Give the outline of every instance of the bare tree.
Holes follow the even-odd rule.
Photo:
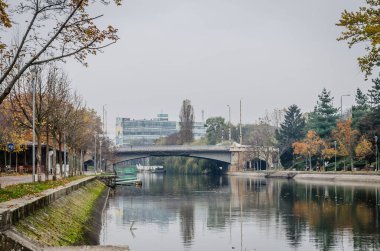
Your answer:
[[[183,101],[183,102],[180,113],[180,134],[181,142],[184,143],[188,143],[193,141],[193,131],[194,117],[194,113],[192,105],[190,100],[187,99]]]
[[[35,88],[36,92],[35,107],[35,131],[37,142],[37,152],[36,157],[37,171],[37,175],[39,182],[41,179],[41,169],[42,143],[43,131],[45,128],[48,109],[46,98],[48,90],[47,85],[46,73],[46,69],[41,69],[36,73]],[[27,74],[22,78],[20,78],[15,87],[9,96],[12,112],[16,115],[15,118],[20,126],[30,129],[32,129],[32,125],[33,121],[32,112],[33,108],[32,101],[33,86],[30,84],[29,79],[31,78],[31,74]]]
[[[21,36],[8,43],[0,41],[0,105],[9,94],[16,83],[27,71],[31,66],[44,64],[49,62],[63,60],[69,57],[73,57],[81,63],[86,65],[86,59],[89,54],[95,55],[104,48],[118,41],[117,30],[111,26],[107,26],[104,30],[100,28],[94,23],[104,15],[97,15],[93,16],[89,14],[89,9],[97,4],[107,4],[108,0],[21,0],[9,7],[9,12],[14,13],[14,20],[25,20],[27,26],[18,25],[17,28],[22,31]],[[0,11],[2,20],[0,24],[6,25],[11,23],[2,17],[8,18],[5,11],[6,4],[1,0],[0,5]],[[117,5],[121,5],[121,0],[113,0]],[[0,30],[0,40],[2,33],[10,30]]]
[[[56,162],[57,156],[57,146],[59,130],[62,128],[62,120],[65,120],[64,114],[65,110],[64,111],[65,106],[69,103],[70,94],[70,90],[69,81],[67,75],[63,72],[52,66],[49,73],[48,89],[47,104],[48,108],[47,121],[47,131],[50,130],[51,132],[52,143],[53,151],[52,162],[53,180],[56,180],[57,176]],[[48,148],[47,151],[48,154]]]

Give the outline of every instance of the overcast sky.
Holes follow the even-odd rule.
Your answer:
[[[109,6],[105,12],[104,22],[116,26],[119,30],[120,39],[117,44],[107,48],[103,54],[90,58],[88,68],[84,68],[78,63],[70,61],[65,65],[74,86],[85,98],[89,106],[101,112],[104,103],[108,112],[108,131],[114,132],[115,116],[151,119],[161,112],[169,113],[170,119],[177,120],[182,99],[190,99],[194,107],[197,122],[201,120],[201,110],[205,110],[205,117],[214,116],[228,117],[228,105],[232,106],[232,120],[237,123],[239,116],[239,100],[243,99],[243,123],[252,123],[266,112],[274,109],[287,107],[292,104],[298,104],[304,112],[312,110],[323,87],[330,89],[335,97],[335,104],[340,106],[340,94],[349,94],[353,96],[344,99],[344,107],[353,104],[356,87],[368,90],[372,83],[364,81],[364,77],[357,65],[356,58],[363,53],[363,48],[348,49],[346,43],[335,41],[341,30],[335,26],[343,9],[355,10],[363,1],[353,0],[160,0],[126,0],[121,8]]]

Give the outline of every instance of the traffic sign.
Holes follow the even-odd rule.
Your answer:
[[[13,152],[15,149],[15,145],[12,143],[8,143],[7,147],[8,151]]]

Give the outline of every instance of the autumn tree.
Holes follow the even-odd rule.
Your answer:
[[[360,140],[356,147],[355,148],[355,154],[357,158],[361,160],[366,159],[371,155],[373,154],[373,146],[371,142],[369,141],[367,137],[363,135],[360,139]]]
[[[193,107],[190,100],[186,99],[187,100],[183,100],[183,101],[179,117],[180,119],[180,134],[181,142],[184,143],[189,143],[193,141],[193,132],[194,116],[194,112]]]
[[[35,86],[35,133],[37,142],[36,161],[36,171],[38,180],[41,181],[42,161],[42,144],[46,123],[46,119],[48,111],[48,107],[46,98],[48,90],[47,85],[47,68],[43,68],[36,73]],[[9,97],[11,105],[11,112],[18,115],[16,119],[19,125],[25,128],[32,129],[33,119],[33,101],[32,103],[33,95],[33,85],[30,84],[30,75],[26,75],[20,78],[15,87],[12,91]]]
[[[22,0],[12,3],[7,12],[13,13],[13,20],[25,20],[25,26],[17,26],[18,32],[21,36],[8,41],[0,41],[1,46],[0,49],[0,104],[7,97],[19,79],[33,66],[39,65],[54,61],[62,61],[69,57],[73,57],[82,64],[86,65],[86,60],[88,55],[95,55],[104,48],[118,41],[117,30],[110,25],[103,29],[95,23],[104,15],[96,15],[90,14],[90,9],[97,5],[107,5],[109,1],[97,0],[90,1],[86,0]],[[10,22],[6,11],[8,7],[4,0],[0,0],[0,23],[5,26],[9,26]],[[6,32],[11,29],[4,30],[0,29],[0,37]],[[117,6],[121,4],[121,0],[114,0]]]
[[[358,62],[361,69],[367,78],[371,74],[374,68],[380,65],[380,59],[379,55],[380,49],[380,22],[379,15],[380,1],[376,0],[366,0],[366,5],[359,8],[359,10],[351,11],[344,10],[337,25],[345,29],[337,40],[342,41],[347,41],[349,48],[357,44],[362,43],[368,45],[365,47],[367,54],[358,58]]]
[[[311,171],[312,168],[312,160],[311,162],[312,157],[317,156],[320,152],[324,142],[323,141],[317,133],[317,132],[313,130],[309,130],[307,133],[305,138],[301,141],[294,142],[292,145],[294,153],[294,154],[298,155],[302,155],[306,157],[309,161],[309,165]]]
[[[66,107],[70,102],[71,97],[70,88],[70,84],[67,76],[64,72],[53,67],[54,68],[50,68],[48,84],[48,90],[46,99],[47,101],[47,107],[48,111],[47,116],[47,135],[49,131],[51,132],[53,156],[52,155],[53,180],[57,179],[56,159],[57,161],[57,149],[60,149],[58,151],[60,171],[62,171],[62,136],[63,129],[66,125],[67,117]],[[62,175],[62,172],[59,173]],[[48,134],[47,137],[49,139]]]
[[[355,142],[357,137],[359,133],[357,130],[352,129],[351,125],[352,123],[351,119],[346,119],[348,120],[338,122],[336,127],[337,128],[332,131],[332,138],[337,141],[338,147],[338,154],[343,157],[348,157],[350,158],[351,166],[351,170],[353,170],[353,160],[355,148]]]
[[[11,26],[11,22],[9,18],[9,16],[7,12],[8,5],[6,4],[4,0],[0,0],[0,27],[4,26],[5,27],[10,28]]]

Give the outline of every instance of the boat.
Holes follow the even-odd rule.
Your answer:
[[[137,170],[136,166],[123,166],[115,168],[115,171],[117,176],[115,182],[116,185],[128,185],[133,186],[131,185],[140,186],[142,185],[142,181],[141,180],[137,178],[137,174],[138,170]]]
[[[144,165],[137,164],[136,166],[139,172],[157,173],[165,173],[166,171],[164,167],[162,166],[152,165],[154,166],[142,166]]]

